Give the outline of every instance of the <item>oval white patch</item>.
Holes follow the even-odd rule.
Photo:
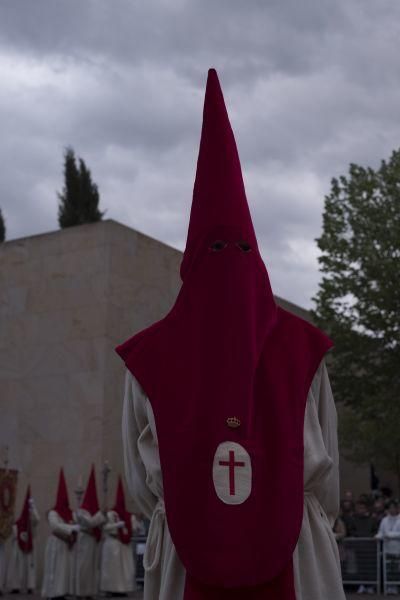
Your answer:
[[[213,480],[216,493],[220,500],[227,504],[241,504],[248,498],[251,492],[252,484],[252,473],[251,460],[247,451],[239,443],[227,441],[222,443],[218,446],[214,457],[213,468]]]

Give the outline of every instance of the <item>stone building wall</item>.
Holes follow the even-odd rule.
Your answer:
[[[108,461],[112,469],[109,482],[109,502],[113,502],[117,474],[123,471],[120,426],[124,378],[124,366],[113,350],[115,346],[131,334],[163,316],[172,305],[180,285],[179,272],[180,252],[114,221],[105,221],[7,242],[0,247],[0,447],[9,446],[10,466],[20,469],[17,505],[17,513],[21,507],[27,483],[30,482],[43,522],[39,529],[40,557],[48,531],[45,515],[54,502],[60,465],[64,466],[72,506],[76,505],[73,491],[81,479],[85,485],[92,462],[96,466],[99,496],[102,500],[101,471],[104,460]]]

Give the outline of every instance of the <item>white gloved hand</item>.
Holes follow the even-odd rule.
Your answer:
[[[119,529],[121,529],[125,527],[125,522],[123,521],[119,521],[116,523],[116,527]]]
[[[81,526],[78,524],[74,524],[71,526],[71,530],[74,532],[79,532],[81,530]]]

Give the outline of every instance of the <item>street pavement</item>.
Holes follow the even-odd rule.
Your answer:
[[[42,600],[40,596],[36,595],[12,594],[3,594],[2,599],[7,600]],[[381,600],[385,597],[382,595],[365,595],[351,594],[346,596],[347,600],[360,600],[360,598],[367,598],[373,600]],[[142,600],[143,596],[142,592],[137,592],[132,595],[128,595],[130,600]],[[99,600],[104,600],[104,596],[98,596]],[[391,596],[394,598],[398,598],[398,596]]]

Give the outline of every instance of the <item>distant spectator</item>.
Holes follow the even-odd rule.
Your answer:
[[[351,497],[347,496],[346,498],[346,492],[345,495],[341,502],[341,518],[346,528],[346,536],[352,536],[352,532],[354,528],[353,522],[354,508],[354,503]]]
[[[367,511],[372,515],[375,498],[373,494],[369,493],[364,493],[359,496],[358,501],[359,502],[364,502],[367,507]]]
[[[354,515],[352,516],[350,536],[363,538],[374,537],[377,532],[378,526],[377,520],[371,516],[366,502],[363,498],[356,502]],[[364,554],[362,548],[355,547],[357,568],[361,578],[363,577],[363,572],[365,568],[364,564]],[[370,585],[360,585],[357,591],[358,594],[366,593],[373,594],[375,591],[374,587]]]
[[[353,515],[355,506],[353,501],[348,499],[343,499],[341,502],[341,508],[344,514]]]
[[[347,490],[344,492],[343,499],[345,501],[349,501],[353,503],[354,502],[353,493],[351,490]]]
[[[382,520],[380,524],[378,534],[375,536],[379,539],[383,540],[384,550],[387,571],[390,575],[392,579],[398,580],[400,575],[399,570],[400,546],[400,517],[398,513],[398,504],[393,500],[388,503],[388,514]],[[388,594],[398,594],[398,585],[388,585],[386,590]]]
[[[352,525],[353,531],[348,533],[354,537],[374,537],[377,532],[378,528],[378,524],[376,519],[369,512],[367,504],[364,500],[360,500],[356,502],[355,508],[355,512],[352,518]]]
[[[385,504],[382,498],[377,498],[374,503],[371,515],[377,520],[378,524],[380,524],[383,518],[385,517],[386,513]]]

